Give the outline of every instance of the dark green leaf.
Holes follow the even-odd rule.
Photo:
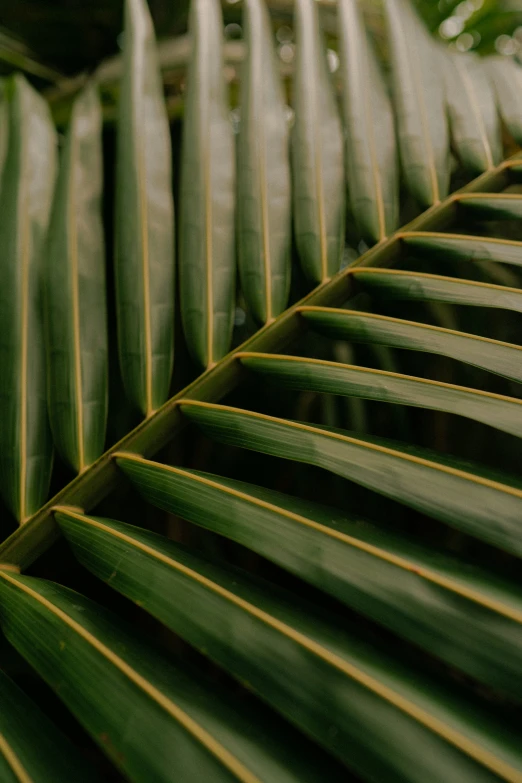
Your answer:
[[[122,376],[128,397],[147,417],[167,399],[173,363],[174,289],[174,224],[171,175],[171,146],[168,122],[157,58],[152,22],[145,0],[125,0],[123,75],[121,83],[118,128],[116,200],[116,244],[115,263],[119,353]]]
[[[431,232],[407,232],[401,235],[401,241],[415,252],[422,251],[423,257],[428,258],[434,258],[442,262],[446,260],[487,261],[517,265],[522,266],[522,242],[496,238],[471,236],[462,234],[451,234]]]
[[[461,195],[457,202],[459,211],[465,215],[467,214],[474,218],[498,220],[507,219],[519,219],[522,215],[522,195],[515,193],[475,193],[469,194]]]
[[[21,524],[42,505],[47,495],[52,463],[52,446],[47,417],[45,365],[45,355],[42,330],[40,278],[56,170],[56,135],[46,102],[20,75],[15,75],[10,83],[9,122],[9,142],[0,203],[0,245],[2,249],[0,299],[0,400],[3,408],[0,422],[0,483],[5,502]]]
[[[313,0],[296,0],[294,18],[296,42],[296,59],[293,89],[295,117],[292,142],[293,170],[294,220],[297,246],[302,266],[308,278],[315,283],[325,282],[339,270],[344,245],[345,197],[342,129],[334,95],[319,26],[317,3]]]
[[[103,227],[101,217],[102,178],[101,109],[95,88],[89,87],[75,100],[71,122],[62,157],[49,233],[49,241],[44,268],[45,309],[48,363],[49,415],[55,443],[62,456],[77,472],[81,472],[103,453],[107,408],[107,339]]]
[[[210,368],[229,351],[235,301],[235,230],[234,223],[235,201],[235,152],[223,70],[222,41],[223,24],[219,0],[192,0],[189,25],[192,42],[192,50],[187,79],[183,135],[180,230],[181,235],[180,264],[181,307],[185,337],[190,350],[203,367]]]
[[[238,254],[242,289],[249,309],[259,322],[270,322],[285,309],[288,297],[290,280],[291,196],[288,139],[288,125],[279,68],[272,42],[272,30],[264,0],[248,0],[244,3],[243,18],[243,31],[247,49],[242,78],[241,111],[238,158]]]
[[[310,307],[302,307],[300,311],[305,320],[315,329],[337,339],[345,339],[361,343],[375,343],[392,347],[427,352],[447,356],[522,383],[522,346],[512,344],[458,331],[370,313],[330,308]]]

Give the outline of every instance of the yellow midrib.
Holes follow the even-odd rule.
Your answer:
[[[75,117],[73,119],[71,131],[70,166],[68,195],[69,233],[69,252],[71,260],[71,282],[73,306],[73,329],[76,419],[78,450],[78,472],[82,473],[85,468],[83,417],[82,373],[81,362],[81,342],[80,323],[78,245],[76,206],[76,181],[75,177],[77,145]]]
[[[173,702],[134,669],[130,665],[65,612],[27,585],[0,570],[0,577],[30,597],[70,628],[99,654],[108,661],[173,718],[190,734],[196,737],[198,741],[243,783],[260,783],[259,779],[253,774],[211,735],[184,711]]]
[[[33,783],[33,779],[27,773],[22,764],[4,736],[0,733],[0,754],[2,754],[14,774],[20,783]]]
[[[478,762],[512,783],[522,783],[522,773],[449,726],[372,676],[311,638],[223,587],[217,583],[181,563],[129,536],[92,519],[69,512],[71,516],[100,529],[126,542],[189,578],[257,619],[263,624],[275,630],[309,652],[378,696]]]

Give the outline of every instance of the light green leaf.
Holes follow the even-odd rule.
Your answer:
[[[393,111],[379,67],[367,36],[357,5],[357,0],[340,0],[339,7],[341,75],[343,82],[342,98],[346,133],[346,157],[348,192],[352,210],[363,237],[372,243],[383,239],[396,228],[398,219],[398,166]]]
[[[2,182],[2,177],[4,168],[5,160],[7,154],[9,127],[8,105],[7,90],[5,79],[0,79],[0,192],[1,194]]]
[[[521,776],[522,758],[513,736],[501,734],[501,727],[451,694],[447,688],[438,692],[426,677],[421,688],[415,668],[402,666],[390,656],[379,656],[359,639],[355,628],[339,628],[339,618],[329,617],[300,600],[296,595],[282,593],[239,572],[213,564],[162,537],[113,520],[86,517],[73,513],[59,515],[78,556],[94,573],[140,604],[197,648],[203,651],[242,681],[247,681],[266,701],[370,780],[432,781],[495,781],[495,773],[511,781]],[[389,726],[394,726],[392,743]]]
[[[404,444],[371,442],[350,435],[230,407],[186,400],[181,405],[182,412],[212,438],[222,442],[323,468],[447,523],[469,534],[485,540],[515,554],[522,555],[522,533],[519,522],[522,511],[522,489],[482,475],[476,472],[478,466],[467,464],[467,470],[453,467],[454,461],[437,454],[437,460],[409,452]]]
[[[493,85],[500,114],[509,132],[517,143],[522,143],[522,69],[513,58],[502,56],[491,56],[484,59],[484,65]]]
[[[424,208],[438,203],[447,195],[449,183],[449,138],[444,103],[444,94],[440,53],[407,0],[386,0],[384,6],[387,23],[393,86],[402,166],[408,188]]]
[[[293,356],[250,353],[239,353],[238,357],[243,365],[250,370],[287,387],[303,390],[377,400],[390,403],[415,406],[448,412],[475,420],[522,438],[522,401],[517,399],[442,382],[363,367],[315,359],[307,359]]]
[[[229,692],[205,681],[198,672],[172,663],[136,638],[117,618],[77,593],[54,583],[0,571],[1,622],[7,638],[54,690],[115,765],[136,783],[184,781],[240,781],[244,783],[320,781],[321,757],[300,747],[298,755],[295,734],[261,706],[255,712],[248,709]],[[335,775],[340,772],[326,760],[326,769]]]
[[[294,12],[294,23],[296,42],[296,55],[293,87],[295,118],[292,141],[294,216],[296,242],[301,264],[308,278],[315,283],[325,282],[339,270],[344,244],[345,207],[343,161],[343,140],[342,129],[334,95],[319,26],[317,3],[313,0],[296,0]]]
[[[76,99],[62,157],[49,233],[49,240],[44,267],[44,294],[48,363],[49,415],[55,443],[63,458],[79,473],[100,456],[104,448],[107,407],[107,337],[103,227],[101,217],[102,180],[101,109],[97,93],[93,87],[88,87]]]
[[[241,117],[239,137],[237,198],[238,220],[238,256],[242,290],[248,307],[256,319],[263,323],[270,322],[283,311],[287,303],[290,283],[291,197],[288,138],[288,128],[283,91],[272,40],[272,29],[264,0],[246,0],[243,11],[243,33],[247,48],[243,69],[241,93]]]
[[[147,417],[168,398],[173,359],[174,297],[174,222],[171,165],[171,142],[151,18],[145,0],[126,0],[125,9],[123,60],[124,64],[120,93],[117,145],[115,274],[120,366],[127,395],[136,407]]]
[[[468,280],[457,279],[444,276],[391,269],[368,268],[359,270],[354,268],[353,276],[364,288],[370,290],[372,294],[390,299],[434,301],[465,305],[506,309],[517,312],[522,312],[522,289]]]
[[[451,234],[431,232],[406,232],[401,235],[401,240],[407,247],[415,251],[422,251],[423,257],[436,259],[443,262],[444,260],[487,261],[517,265],[522,266],[522,242],[511,240],[486,237],[480,237],[461,234]]]
[[[45,366],[45,356],[42,331],[40,278],[56,170],[56,136],[47,104],[21,75],[15,75],[9,85],[10,99],[9,143],[0,202],[0,246],[2,250],[0,261],[0,398],[2,409],[0,424],[0,485],[5,502],[21,524],[42,505],[47,495],[52,463],[52,446],[47,417]]]
[[[203,367],[210,368],[229,351],[235,302],[235,228],[234,223],[235,201],[235,152],[223,69],[222,42],[223,24],[219,0],[192,0],[189,25],[192,42],[192,51],[188,69],[182,151],[180,276],[182,317],[185,336],[189,349]]]
[[[79,783],[94,783],[98,778],[86,760],[74,751],[68,739],[59,732],[40,709],[5,674],[0,672],[0,778],[3,783],[69,783],[73,780]]]
[[[365,312],[316,307],[302,307],[300,311],[305,320],[315,329],[332,337],[364,343],[375,343],[392,347],[434,353],[452,358],[481,368],[522,383],[522,346],[495,340],[471,334],[395,318]]]
[[[495,97],[489,80],[479,57],[471,54],[449,54],[444,57],[444,75],[451,133],[458,155],[466,168],[478,174],[497,165],[502,157],[501,130],[496,108]]]

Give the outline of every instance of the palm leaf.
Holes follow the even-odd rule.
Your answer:
[[[403,0],[387,0],[384,6],[387,22],[400,151],[405,180],[409,189],[423,207],[436,204],[447,195],[449,181],[448,150],[448,133],[444,107],[444,94],[441,77],[442,69],[440,54],[408,3]]]
[[[317,6],[314,0],[298,0],[295,5],[296,64],[293,90],[295,118],[292,143],[293,170],[294,220],[297,247],[302,267],[309,279],[315,283],[325,282],[338,271],[343,250],[344,224],[343,142],[341,125],[330,80],[327,63],[320,36]]]
[[[189,25],[193,43],[191,59],[188,70],[183,138],[180,229],[181,235],[180,260],[181,307],[185,336],[189,348],[202,367],[210,368],[228,352],[231,338],[235,280],[234,215],[235,159],[232,131],[229,119],[222,59],[222,19],[218,0],[193,0]]]
[[[101,220],[102,174],[100,104],[94,88],[88,87],[75,102],[57,184],[44,276],[49,388],[49,416],[55,444],[65,459],[77,472],[81,472],[99,457],[104,448],[107,405],[107,348],[103,227]]]
[[[270,322],[285,309],[288,297],[290,281],[291,198],[288,141],[288,127],[278,65],[273,48],[268,14],[263,0],[250,0],[244,4],[243,29],[248,48],[242,80],[241,121],[239,134],[237,199],[238,211],[238,253],[242,290],[251,313],[261,322]]]
[[[173,208],[171,184],[171,155],[169,130],[157,60],[152,22],[144,0],[125,0],[125,20],[124,71],[121,86],[118,127],[116,202],[116,244],[115,263],[119,353],[121,371],[127,395],[136,407],[147,417],[168,398],[173,358],[174,268]]]
[[[352,210],[362,235],[372,243],[383,239],[396,228],[398,217],[398,171],[393,112],[381,74],[357,8],[357,0],[342,0],[339,5],[340,23],[340,44],[343,86],[343,102],[346,133],[346,156],[348,191]]]
[[[493,85],[500,114],[509,132],[518,143],[522,143],[522,99],[520,89],[522,82],[522,69],[514,60],[504,57],[489,57],[484,63]]]
[[[20,74],[10,82],[9,119],[9,143],[3,181],[0,209],[0,244],[2,248],[2,284],[0,288],[0,395],[3,411],[0,427],[0,484],[6,504],[20,523],[25,522],[43,503],[47,494],[51,470],[52,446],[48,428],[46,404],[45,360],[42,336],[41,305],[39,282],[55,176],[56,136],[47,105]]]

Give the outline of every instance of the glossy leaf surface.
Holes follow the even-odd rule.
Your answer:
[[[467,471],[453,459],[434,459],[434,455],[423,450],[409,448],[400,443],[363,439],[313,426],[220,405],[183,401],[182,411],[211,437],[225,443],[320,467],[403,503],[470,534],[518,555],[522,554],[522,534],[518,520],[522,509],[522,488],[481,475],[480,467],[467,463]]]
[[[173,362],[174,291],[174,223],[171,164],[171,142],[151,18],[145,0],[125,0],[123,68],[120,96],[117,143],[116,220],[115,264],[119,354],[123,382],[129,399],[147,417],[167,399]]]
[[[292,142],[293,166],[294,222],[297,247],[302,267],[307,277],[314,283],[325,282],[338,271],[343,253],[345,209],[343,159],[343,138],[341,124],[332,87],[319,25],[316,0],[297,0],[294,9],[294,23],[296,42],[296,58],[293,88],[295,117]]]
[[[216,565],[157,535],[112,520],[83,518],[68,513],[66,525],[76,550],[90,569],[141,604],[187,640],[251,686],[269,703],[349,764],[372,780],[446,780],[493,781],[496,773],[511,781],[522,771],[522,759],[512,737],[499,735],[500,730],[483,713],[475,715],[467,704],[443,690],[438,692],[425,679],[422,693],[413,686],[417,673],[388,656],[378,654],[354,635],[330,624],[334,618],[325,617],[294,595],[279,592],[267,584],[252,581],[242,573]],[[384,739],[381,728],[391,721],[396,728],[393,750]],[[336,732],[329,731],[334,710]]]
[[[241,84],[241,116],[238,147],[237,209],[238,213],[238,256],[242,290],[250,311],[260,323],[270,322],[283,311],[287,303],[290,281],[291,193],[289,158],[288,122],[278,64],[272,41],[272,30],[265,0],[248,0],[243,7],[243,28],[247,49]]]
[[[192,0],[189,25],[193,45],[187,78],[183,133],[180,232],[180,275],[182,319],[187,344],[200,365],[209,369],[229,351],[235,302],[235,152],[223,69],[222,40],[223,24],[219,0]]]
[[[0,399],[2,406],[0,425],[0,482],[5,503],[21,524],[42,505],[47,495],[52,465],[52,446],[47,415],[45,365],[40,279],[55,178],[56,158],[56,135],[46,102],[25,80],[23,76],[16,75],[9,84],[9,142],[0,201],[0,245],[2,249],[0,298]]]
[[[496,95],[499,112],[508,130],[517,143],[522,143],[522,68],[512,58],[501,56],[497,57],[488,57],[485,61],[485,66],[492,82]]]
[[[63,457],[78,473],[99,457],[104,449],[107,408],[107,329],[103,227],[101,217],[102,182],[101,109],[95,88],[89,86],[75,102],[70,125],[62,156],[54,203],[44,270],[44,293],[48,365],[49,415],[55,443]]]
[[[511,240],[464,235],[427,232],[409,232],[401,235],[401,241],[409,248],[417,252],[421,250],[425,258],[435,258],[441,261],[448,260],[489,261],[510,264],[518,266],[522,266],[522,242]]]
[[[341,74],[343,82],[342,100],[346,135],[346,160],[348,193],[352,211],[362,234],[371,243],[381,240],[396,228],[398,217],[398,166],[393,111],[383,79],[359,12],[356,0],[341,0],[339,7]]]
[[[51,582],[29,577],[0,573],[1,619],[4,633],[16,648],[58,694],[103,750],[130,780],[139,782],[183,780],[242,781],[246,783],[280,781],[319,780],[313,749],[303,760],[302,775],[292,772],[292,759],[296,753],[285,749],[285,739],[295,742],[291,732],[286,733],[276,720],[273,734],[263,709],[259,721],[240,704],[184,667],[174,666],[165,658],[138,640],[112,615],[79,594]]]

